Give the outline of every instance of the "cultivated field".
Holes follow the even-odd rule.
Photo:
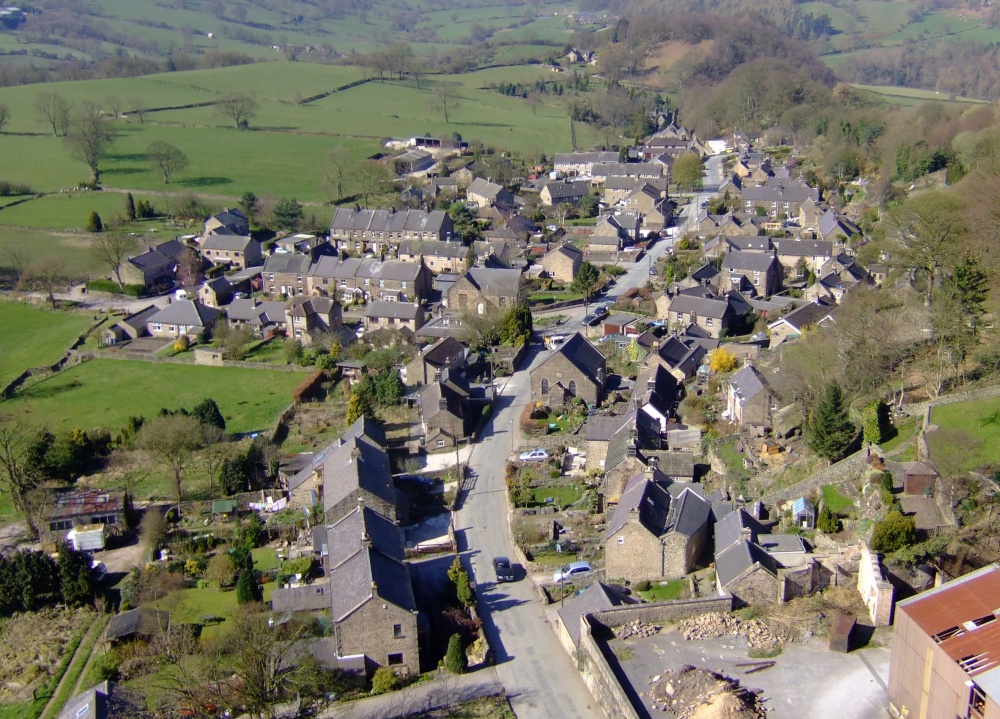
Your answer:
[[[290,402],[292,390],[306,378],[303,373],[234,368],[207,367],[191,365],[98,359],[67,369],[27,389],[3,404],[4,408],[19,413],[29,422],[57,432],[79,427],[86,429],[102,427],[117,431],[131,415],[155,416],[161,408],[189,408],[207,396],[216,400],[227,422],[227,432],[241,433],[268,429]]]
[[[0,384],[4,385],[27,369],[53,363],[59,359],[81,333],[94,321],[92,316],[68,311],[60,312],[43,309],[19,302],[0,302]]]

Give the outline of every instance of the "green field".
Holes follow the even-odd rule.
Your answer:
[[[880,86],[856,84],[854,87],[874,94],[890,103],[903,105],[914,106],[930,101],[961,104],[989,104],[987,101],[951,95],[930,90],[889,86]]]
[[[0,302],[0,384],[5,384],[27,369],[53,363],[59,359],[82,332],[94,321],[92,316],[68,311],[62,312],[43,309],[19,302]]]
[[[824,507],[825,506],[836,515],[843,515],[850,511],[854,505],[853,501],[849,498],[845,496],[835,487],[831,485],[824,485],[821,489]]]
[[[988,397],[932,408],[931,423],[939,429],[926,433],[931,457],[943,475],[956,475],[972,471],[995,472],[1000,464],[1000,398]]]
[[[291,401],[291,391],[306,378],[303,373],[143,362],[98,359],[67,369],[29,388],[3,404],[4,409],[20,413],[28,422],[47,427],[54,432],[80,427],[84,428],[103,427],[116,430],[132,415],[154,416],[162,408],[190,407],[206,397],[216,399],[226,420],[228,432],[235,433],[258,431],[270,427],[280,413]]]

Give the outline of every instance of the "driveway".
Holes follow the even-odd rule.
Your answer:
[[[481,441],[475,445],[469,463],[471,469],[456,517],[456,535],[466,564],[474,576],[478,586],[479,608],[485,633],[494,651],[497,675],[519,719],[541,719],[577,717],[581,719],[597,719],[602,716],[571,659],[562,648],[546,619],[544,609],[529,580],[500,584],[495,583],[491,563],[493,556],[514,556],[508,520],[504,475],[506,460],[518,444],[516,424],[519,413],[530,397],[529,368],[549,355],[534,346],[524,367],[510,378],[498,400],[497,410],[484,429]]]

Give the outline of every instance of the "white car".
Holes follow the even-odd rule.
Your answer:
[[[582,561],[577,561],[569,564],[555,571],[553,575],[553,582],[560,583],[589,575],[592,571],[592,567],[588,562]]]
[[[534,461],[545,461],[550,457],[550,453],[546,449],[538,448],[519,454],[519,460],[527,462]]]

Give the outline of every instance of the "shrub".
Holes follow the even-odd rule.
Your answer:
[[[87,232],[98,233],[103,231],[103,224],[99,214],[95,211],[90,211],[85,228]]]
[[[891,473],[885,470],[881,476],[880,481],[882,489],[892,492],[894,488],[893,479]]]
[[[905,516],[896,511],[890,511],[885,520],[876,523],[873,532],[871,546],[873,550],[884,554],[893,552],[916,543],[917,536],[914,518]]]
[[[891,431],[890,410],[883,400],[876,400],[865,406],[862,412],[863,424],[863,438],[865,442],[872,444],[880,444],[888,439]]]
[[[828,507],[824,506],[820,511],[817,518],[817,528],[821,531],[827,534],[833,534],[840,531],[842,524],[840,520]]]
[[[185,352],[190,346],[190,341],[186,335],[182,335],[176,339],[176,340],[173,344],[173,349],[175,353]]]
[[[643,580],[636,583],[635,588],[636,591],[641,592],[649,591],[652,586],[651,581],[647,580]]]
[[[205,579],[215,584],[220,587],[231,587],[234,583],[236,579],[236,568],[230,556],[225,553],[215,555],[210,561],[204,575]]]
[[[552,469],[549,473],[549,477],[554,480],[559,478],[561,474],[559,470],[557,469]]]
[[[399,676],[389,667],[383,666],[376,669],[372,679],[372,694],[381,694],[396,690],[400,687],[401,682]]]
[[[444,660],[445,668],[450,672],[454,674],[464,674],[467,668],[467,659],[460,634],[456,633],[451,635],[448,642],[447,652]]]
[[[459,557],[456,557],[448,571],[448,577],[455,588],[456,597],[461,605],[465,608],[473,606],[476,601],[475,593],[471,586],[471,581],[468,573],[462,565]]]
[[[261,601],[262,597],[260,589],[256,583],[253,570],[244,569],[240,571],[236,586],[237,600],[239,605]]]

